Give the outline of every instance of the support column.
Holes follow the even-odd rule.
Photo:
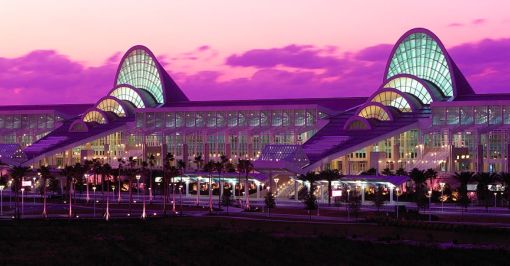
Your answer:
[[[236,183],[237,182],[233,181],[231,182],[232,188],[232,193],[233,199],[235,202],[236,198],[235,187]]]
[[[189,195],[189,182],[190,184],[189,179],[185,181],[185,184],[186,188],[185,189],[186,193],[186,197],[190,196]]]
[[[219,190],[220,198],[222,199],[224,187],[224,181],[220,181],[219,184]]]
[[[260,186],[261,184],[257,182],[255,182],[257,191],[256,192],[256,198],[259,199],[260,197]]]

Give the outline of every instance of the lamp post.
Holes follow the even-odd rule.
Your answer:
[[[139,196],[140,192],[139,194],[140,190],[140,186],[139,181],[141,177],[140,175],[136,175],[137,185],[137,200],[140,200],[140,194]]]
[[[104,217],[105,215],[105,220],[108,221],[110,217],[109,208],[109,195],[107,195],[106,200],[106,211]],[[109,194],[109,190],[107,185],[107,194]],[[114,186],[112,186],[113,191],[114,190]]]
[[[199,175],[197,178],[197,196],[196,205],[199,206],[200,204],[200,181],[201,177]]]
[[[12,179],[8,181],[8,186],[10,187],[9,200],[9,208],[12,208]]]
[[[275,198],[278,194],[278,186],[279,178],[274,178],[276,190],[275,191]]]
[[[121,177],[119,173],[118,182],[118,198],[117,200],[120,205],[121,197],[121,180],[120,182]]]
[[[21,212],[21,216],[25,215],[24,214],[24,194],[25,188],[21,188],[22,196],[21,200],[22,198]]]
[[[441,189],[441,202],[442,212],[444,212],[444,202],[443,195],[445,184],[444,182],[440,182],[439,184]]]
[[[179,193],[180,209],[180,215],[182,216],[183,209],[182,200],[182,190],[183,186],[181,183],[179,186]]]
[[[143,197],[143,208],[141,218],[144,219],[146,218],[146,196],[144,192]],[[149,188],[149,192],[151,192],[151,188]]]
[[[399,189],[400,191],[399,187],[396,187],[395,189],[396,191],[397,202],[396,217],[398,221],[399,218]]]
[[[492,193],[494,194],[494,206],[496,209],[497,205],[497,192]]]
[[[96,186],[93,186],[93,198],[94,202],[93,213],[94,217],[96,217],[96,193],[95,195],[96,190]]]
[[[429,222],[431,222],[431,204],[432,190],[430,190],[428,191],[429,205]]]
[[[34,206],[35,208],[36,200],[36,196],[35,187],[36,187],[35,185],[36,181],[36,177],[34,177],[36,176],[32,177],[33,181],[33,198]],[[39,173],[38,173],[39,175],[41,174]]]
[[[348,220],[350,220],[350,213],[349,200],[350,192],[350,188],[347,188],[347,200],[346,209],[347,207]]]
[[[4,185],[0,185],[0,216],[3,216],[3,191],[5,187]]]
[[[88,203],[90,200],[89,190],[88,181],[88,176],[90,175],[86,174],[83,176],[85,177],[86,193],[86,202]]]

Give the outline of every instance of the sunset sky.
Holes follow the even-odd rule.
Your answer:
[[[135,44],[144,44],[152,50],[185,93],[193,100],[361,96],[373,93],[381,83],[385,64],[392,46],[405,31],[415,27],[429,28],[440,38],[461,70],[477,92],[510,92],[510,1],[408,1],[374,1],[280,0],[236,1],[232,0],[200,1],[146,1],[112,0],[28,1],[3,1],[0,12],[0,91],[4,104],[94,103],[113,86],[115,72],[122,53]]]

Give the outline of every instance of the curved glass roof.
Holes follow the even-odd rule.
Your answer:
[[[371,101],[380,103],[386,106],[392,106],[398,109],[402,112],[410,112],[413,110],[412,109],[409,102],[401,95],[393,91],[383,91],[374,96]]]
[[[149,54],[142,49],[137,49],[130,52],[123,61],[117,77],[116,85],[123,84],[128,84],[134,87],[144,89],[150,93],[159,104],[164,103],[163,91],[163,87],[157,64]]]
[[[369,119],[371,118],[383,121],[387,121],[391,120],[389,114],[382,107],[375,105],[369,105],[361,109],[358,113],[358,115],[364,118]]]
[[[390,80],[382,87],[387,88],[393,88],[398,90],[404,92],[411,94],[418,98],[423,104],[430,104],[432,101],[432,96],[424,85],[416,80],[410,77],[398,77]]]
[[[107,111],[115,113],[117,116],[122,117],[126,117],[126,112],[123,107],[116,101],[112,99],[104,99],[98,103],[96,107],[96,108],[101,110],[103,111]]]
[[[399,74],[410,74],[429,81],[436,85],[442,91],[445,96],[453,96],[453,85],[452,78],[446,57],[437,42],[429,35],[424,33],[418,32],[409,35],[401,42],[395,50],[390,62],[386,78],[388,79]]]
[[[101,124],[106,124],[107,121],[103,114],[97,111],[93,110],[91,111],[90,111],[83,117],[83,121],[86,122],[95,122]]]
[[[111,92],[110,93],[109,95],[118,99],[121,100],[127,101],[133,104],[135,107],[140,108],[144,108],[146,107],[144,102],[141,96],[133,89],[129,87],[121,86],[119,86]]]

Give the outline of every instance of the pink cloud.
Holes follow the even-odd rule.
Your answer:
[[[189,97],[193,100],[249,99],[272,98],[326,97],[366,96],[372,94],[382,82],[384,70],[392,45],[386,44],[379,44],[356,51],[339,53],[337,47],[322,48],[311,45],[293,45],[264,49],[255,49],[227,56],[217,70],[195,71],[184,72],[177,70],[173,57],[159,56],[165,66],[174,71],[170,73]],[[91,67],[52,50],[36,50],[20,57],[10,58],[0,58],[0,92],[3,96],[4,104],[65,103],[93,103],[106,94],[112,85],[116,69],[120,59],[120,53],[113,54],[102,65]],[[488,39],[472,43],[467,43],[449,48],[450,54],[474,89],[479,93],[498,92],[507,92],[510,84],[510,38],[508,39]],[[198,62],[218,52],[208,46],[201,46],[189,52],[188,56],[196,56],[200,58]],[[251,69],[242,78],[229,78],[229,71]],[[188,60],[183,57],[175,60]]]

